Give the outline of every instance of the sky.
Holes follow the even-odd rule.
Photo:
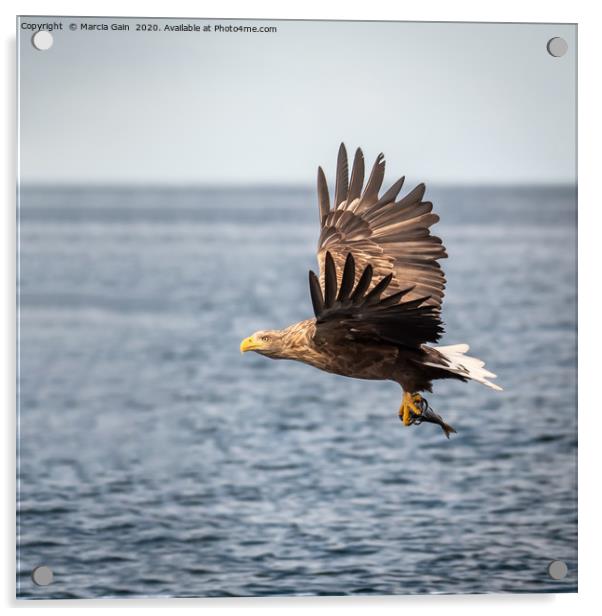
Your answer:
[[[20,173],[22,183],[218,185],[271,184],[313,184],[318,164],[332,177],[339,143],[344,140],[350,151],[361,145],[369,164],[381,150],[386,154],[389,181],[403,174],[416,181],[468,184],[566,183],[575,181],[576,133],[576,26],[564,24],[454,24],[450,23],[139,19],[22,17],[18,22]],[[53,31],[54,44],[47,52],[34,49],[31,40],[34,25],[57,22],[64,27]],[[555,59],[545,50],[548,39],[561,35],[568,43],[567,55]],[[216,32],[214,26],[276,26],[277,32]],[[129,24],[130,30],[81,30],[81,24]],[[201,32],[165,31],[164,26],[197,23]],[[160,27],[161,31],[135,31],[138,23]]]

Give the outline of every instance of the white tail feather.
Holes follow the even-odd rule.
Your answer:
[[[459,344],[455,345],[431,347],[437,351],[443,356],[449,364],[445,369],[453,373],[464,376],[469,379],[474,380],[497,391],[503,391],[500,386],[487,380],[489,378],[496,378],[495,374],[485,369],[485,363],[479,359],[465,355],[469,350],[469,345],[465,344]],[[424,362],[424,364],[440,368],[443,366],[433,362]]]

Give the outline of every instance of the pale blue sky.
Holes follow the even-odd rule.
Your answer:
[[[339,141],[345,141],[351,151],[360,144],[370,162],[382,150],[387,155],[389,180],[401,173],[416,181],[474,183],[575,182],[576,27],[572,25],[257,21],[197,20],[199,24],[269,25],[278,27],[278,33],[134,32],[137,19],[21,18],[23,23],[63,22],[65,30],[54,32],[55,42],[49,51],[39,52],[31,44],[31,31],[19,29],[20,81],[21,176],[24,182],[219,184],[270,183],[313,183],[318,163],[332,176]],[[68,30],[69,23],[130,23],[131,32],[88,32]],[[546,52],[546,43],[552,36],[564,36],[570,48],[566,56],[554,59]],[[145,20],[141,23],[174,24],[180,20]]]

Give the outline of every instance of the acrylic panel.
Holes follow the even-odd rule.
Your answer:
[[[567,592],[577,591],[576,224],[576,25],[112,18],[24,16],[17,19],[18,77],[18,390],[17,597],[27,599],[151,597]]]

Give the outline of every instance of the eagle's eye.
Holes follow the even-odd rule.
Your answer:
[[[261,339],[264,342],[269,342],[270,338],[269,336],[262,336]]]

